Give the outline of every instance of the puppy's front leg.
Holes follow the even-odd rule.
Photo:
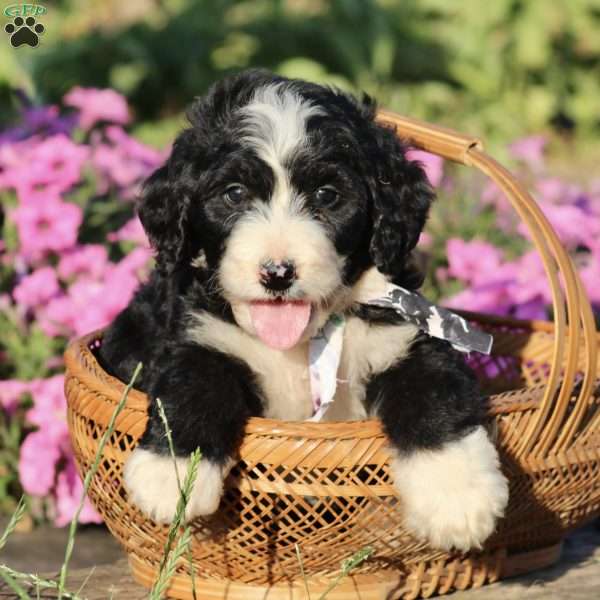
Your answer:
[[[245,367],[226,356],[195,345],[180,346],[173,349],[165,349],[164,355],[153,366],[152,380],[148,392],[150,399],[161,398],[173,439],[179,480],[183,483],[189,462],[189,454],[199,447],[202,454],[197,476],[186,510],[186,521],[201,515],[210,515],[217,510],[223,490],[223,481],[234,462],[233,457],[243,434],[244,426],[249,416],[261,414],[260,402],[252,387],[252,377]],[[146,514],[157,522],[167,523],[172,521],[180,494],[174,464],[170,454],[164,425],[154,399],[150,407],[147,428],[138,445],[125,464],[124,480],[130,499]]]
[[[394,483],[402,499],[406,527],[418,537],[441,549],[455,548],[465,551],[472,547],[479,547],[495,529],[497,519],[503,515],[508,499],[507,481],[500,471],[497,452],[484,429],[485,408],[473,375],[460,355],[445,342],[420,336],[413,344],[408,357],[389,370],[375,377],[367,386],[367,400],[370,410],[379,416],[394,448],[395,455],[392,465]]]

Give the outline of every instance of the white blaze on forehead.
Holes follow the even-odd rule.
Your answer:
[[[294,262],[298,279],[289,291],[290,298],[318,302],[327,300],[341,287],[344,258],[338,254],[330,234],[324,226],[304,209],[304,197],[301,191],[293,189],[285,164],[308,142],[307,123],[311,117],[324,114],[321,108],[314,106],[284,84],[274,84],[258,89],[251,100],[240,112],[242,119],[242,143],[252,148],[274,173],[274,187],[271,198],[256,198],[251,208],[237,220],[228,238],[219,269],[219,282],[226,297],[234,307],[253,300],[270,298],[260,281],[259,268],[267,260],[278,264],[285,260]],[[238,311],[235,318],[243,328],[254,334],[253,325]]]
[[[272,200],[274,204],[286,206],[292,201],[293,193],[284,164],[292,155],[307,142],[307,122],[311,117],[324,114],[323,111],[280,83],[266,86],[257,90],[249,104],[242,109],[243,119],[243,138],[273,170],[275,177],[275,187]]]

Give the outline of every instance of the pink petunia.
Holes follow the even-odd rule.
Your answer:
[[[135,160],[146,167],[146,171],[150,171],[161,165],[168,156],[170,152],[157,150],[140,142],[126,133],[121,127],[115,126],[108,126],[105,132],[107,139],[115,146],[121,148],[127,157]]]
[[[407,152],[407,158],[410,160],[417,161],[421,163],[432,186],[435,187],[439,186],[443,177],[443,159],[439,156],[420,150],[416,150],[412,149]]]
[[[61,255],[57,268],[58,273],[61,278],[66,281],[77,278],[90,278],[96,280],[102,279],[109,266],[108,255],[107,249],[103,245],[97,244],[86,244],[73,247]]]
[[[468,288],[444,300],[442,304],[447,307],[453,309],[460,309],[499,315],[505,315],[509,313],[511,305],[508,295],[507,287],[500,282],[490,285]]]
[[[580,274],[582,282],[592,303],[600,308],[600,240],[597,241],[591,245],[590,252],[580,269]]]
[[[127,189],[142,181],[148,172],[143,166],[133,161],[129,160],[121,149],[107,144],[102,144],[94,149],[92,160],[94,167],[104,179],[105,186],[114,185],[118,187]],[[100,191],[106,191],[102,187]]]
[[[107,235],[107,239],[112,242],[125,241],[130,241],[148,248],[149,242],[138,216],[131,219],[116,232],[112,232]]]
[[[432,236],[428,232],[422,231],[419,237],[418,244],[419,248],[422,249],[428,249],[432,247],[433,241]]]
[[[12,414],[19,404],[23,396],[28,393],[30,387],[29,382],[18,380],[2,380],[0,383],[0,405],[8,414]]]
[[[40,328],[48,337],[56,337],[60,336],[68,338],[72,337],[74,334],[77,317],[76,311],[81,307],[76,307],[73,301],[66,293],[60,296],[52,299],[46,306],[41,308],[36,313],[36,317]]]
[[[515,306],[510,315],[518,319],[533,320],[544,320],[548,318],[547,304],[540,296],[527,302]]]
[[[116,276],[112,273],[105,284],[87,284],[79,282],[74,284],[70,289],[69,296],[72,300],[74,305],[79,311],[77,315],[72,321],[72,326],[76,335],[82,335],[99,328],[107,326],[128,303],[139,285],[139,281],[133,274],[123,273]]]
[[[53,438],[41,430],[30,433],[23,442],[20,449],[19,464],[19,480],[25,492],[37,496],[45,496],[50,492],[54,484],[56,467],[61,455],[60,447]]]
[[[28,261],[37,261],[50,252],[59,252],[73,247],[76,243],[78,232],[83,216],[82,209],[77,205],[63,201],[59,198],[53,197],[42,203],[32,204],[28,203],[22,204],[8,214],[16,225],[20,243],[19,253]]]
[[[55,526],[62,527],[70,523],[76,513],[84,493],[84,489],[83,484],[77,472],[73,457],[71,453],[69,453],[65,467],[58,475],[55,492],[56,496],[56,509]],[[86,496],[79,518],[79,523],[101,523],[102,519]]]
[[[106,140],[93,143],[92,163],[100,176],[99,183],[99,193],[105,193],[112,185],[120,188],[120,196],[125,199],[132,199],[138,192],[141,184],[163,161],[165,157],[163,153],[142,144],[130,136],[122,129],[116,126],[106,128],[105,134]]]
[[[512,155],[523,162],[532,169],[538,169],[544,166],[544,153],[547,143],[547,139],[541,135],[535,135],[520,139],[509,145],[509,150]]]
[[[33,137],[17,142],[0,145],[0,189],[4,189],[14,187],[15,171],[20,168],[23,163],[23,159],[39,141],[39,138]]]
[[[138,247],[128,254],[118,264],[108,263],[102,281],[87,279],[76,279],[65,295],[54,299],[42,310],[37,313],[41,329],[49,336],[61,335],[67,337],[84,334],[107,325],[126,307],[148,270],[151,253],[149,249]]]
[[[585,245],[589,246],[600,234],[600,220],[596,218],[592,218],[583,210],[577,206],[572,204],[567,204],[561,205],[544,202],[539,204],[553,228],[564,245],[570,248],[575,248],[580,245]],[[517,229],[518,232],[529,239],[530,237],[527,227],[521,222]]]
[[[47,302],[53,297],[60,293],[60,289],[55,270],[51,266],[47,266],[38,269],[29,275],[22,279],[13,291],[13,297],[17,303],[27,308],[34,308]]]
[[[58,134],[42,140],[36,140],[27,144],[19,144],[20,150],[17,155],[11,157],[8,153],[4,159],[10,161],[10,166],[3,175],[2,182],[3,186],[14,188],[21,202],[39,203],[50,197],[55,197],[70,189],[81,179],[83,167],[89,156],[89,151],[87,147],[76,144],[63,134]]]
[[[37,426],[45,435],[59,444],[64,444],[68,437],[68,432],[66,418],[66,403],[64,393],[64,375],[60,374],[46,379],[40,379],[30,382],[30,389],[33,400],[33,407],[27,412],[26,417],[29,422]]]
[[[448,275],[467,282],[476,284],[495,274],[501,265],[502,257],[502,251],[489,243],[477,240],[465,241],[459,238],[453,238],[447,241],[446,249],[448,264]]]
[[[537,251],[532,250],[520,257],[513,263],[516,270],[515,284],[511,291],[511,296],[515,304],[524,304],[540,297],[547,305],[551,302],[552,298],[548,281],[542,261]]]
[[[130,123],[130,115],[126,99],[119,93],[111,89],[85,88],[77,86],[65,95],[64,100],[64,105],[75,107],[79,112],[79,125],[85,130],[89,130],[99,122],[107,121],[112,123],[125,124]]]
[[[118,276],[128,274],[135,275],[138,280],[144,279],[147,274],[150,260],[151,260],[153,255],[151,249],[147,247],[137,247],[126,255],[123,259],[112,268],[112,274]]]

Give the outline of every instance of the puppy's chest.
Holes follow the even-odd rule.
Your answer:
[[[263,399],[265,417],[284,420],[306,420],[312,416],[313,410],[309,365],[309,347],[308,342],[287,351],[273,350],[235,326],[211,319],[192,331],[194,341],[234,356],[248,365],[255,375]],[[338,380],[334,402],[327,412],[325,420],[354,420],[367,418],[364,403],[366,385],[371,377],[387,369],[407,354],[411,342],[416,332],[414,326],[371,325],[355,317],[348,317],[345,328],[343,345],[337,375]]]
[[[364,401],[367,383],[371,377],[388,369],[405,356],[417,331],[412,325],[371,325],[355,317],[349,317],[346,323],[343,346],[337,373],[338,381],[334,401],[326,413],[324,420],[359,420],[367,417]],[[264,392],[266,403],[265,409],[266,415],[272,418],[294,420],[308,419],[313,414],[312,395],[308,359],[308,343],[288,352],[269,351],[273,353],[265,365],[269,365],[268,371],[259,374],[259,382]]]

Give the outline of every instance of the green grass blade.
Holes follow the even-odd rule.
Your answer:
[[[157,397],[156,402],[159,414],[164,426],[170,454],[174,464],[176,478],[178,487],[180,494],[184,492],[183,491],[178,469],[177,468],[176,457],[172,438],[172,434],[161,399]]]
[[[374,549],[370,547],[365,547],[357,552],[349,558],[343,561],[341,565],[341,572],[336,578],[328,587],[319,598],[319,600],[324,600],[330,592],[338,586],[343,578],[349,575],[351,571],[371,556],[374,551]]]
[[[84,588],[95,571],[97,566],[93,566],[88,574],[75,594],[79,596],[82,592]]]
[[[308,600],[311,600],[310,592],[307,578],[305,573],[299,545],[295,542],[295,549],[297,557],[298,562],[300,567],[301,575],[303,579],[305,589]]]
[[[191,531],[187,527],[182,535],[175,548],[171,551],[174,541],[184,519],[185,511],[197,474],[198,468],[201,458],[201,453],[199,447],[192,453],[183,486],[180,479],[176,456],[170,427],[160,398],[156,398],[157,408],[164,427],[170,454],[175,471],[178,488],[180,493],[175,516],[169,528],[157,579],[152,589],[151,598],[159,599],[172,575],[170,565],[174,565],[173,556],[186,551],[190,569],[190,575],[192,579],[192,590],[193,598],[196,599],[196,594],[193,565],[191,551]],[[182,539],[187,538],[185,546],[181,546]]]
[[[138,363],[130,381],[125,388],[118,404],[114,411],[107,428],[100,441],[95,457],[94,462],[86,474],[83,484],[84,488],[80,502],[75,514],[70,524],[69,533],[63,564],[60,571],[60,576],[58,586],[58,600],[64,596],[69,563],[72,555],[79,516],[83,508],[84,502],[92,480],[97,470],[101,460],[104,448],[109,438],[114,431],[116,420],[118,416],[125,406],[128,396],[142,368],[142,363]]]
[[[22,518],[25,512],[26,508],[26,503],[25,498],[26,497],[22,496],[19,501],[15,510],[13,513],[9,522],[5,529],[5,530],[0,539],[0,550],[4,547],[7,541],[10,536],[14,531],[19,522]]]
[[[201,459],[201,453],[198,447],[190,456],[190,461],[178,502],[175,516],[170,526],[163,552],[163,556],[159,570],[159,578],[164,570],[174,541],[185,515],[185,511],[197,474],[198,466]],[[172,459],[175,461],[174,454]]]
[[[6,575],[13,580],[26,582],[30,586],[35,586],[37,595],[39,596],[39,589],[50,590],[58,590],[59,584],[55,581],[41,578],[35,574],[25,573],[13,570],[5,564],[0,564],[0,576],[4,577]],[[79,595],[65,592],[63,596],[65,600],[82,600]]]
[[[16,595],[19,599],[24,600],[30,600],[29,595],[17,581],[15,578],[14,578],[7,572],[4,569],[0,568],[0,575],[5,582]]]
[[[169,555],[164,568],[157,579],[150,593],[149,600],[161,600],[166,590],[169,583],[175,572],[178,562],[189,548],[191,539],[191,528],[187,526],[183,533],[178,540],[173,550]]]
[[[188,546],[187,552],[188,564],[190,572],[191,583],[192,591],[192,596],[193,600],[197,600],[197,594],[195,576],[195,570],[193,562],[193,557],[192,553],[191,542]]]

